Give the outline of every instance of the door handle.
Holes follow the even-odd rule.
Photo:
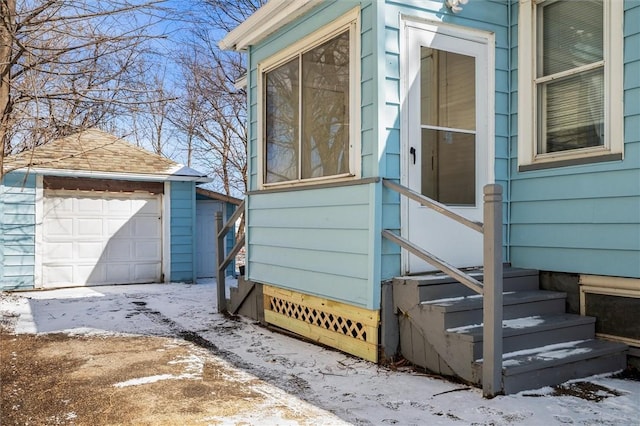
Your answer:
[[[415,166],[416,162],[416,149],[414,147],[410,147],[410,151],[409,151],[413,158],[413,163]]]

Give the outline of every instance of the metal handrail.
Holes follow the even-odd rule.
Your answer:
[[[502,332],[503,307],[502,232],[502,187],[497,184],[486,185],[483,189],[484,194],[483,215],[484,223],[472,221],[459,215],[440,203],[397,183],[383,179],[383,185],[453,220],[483,234],[483,265],[484,282],[480,283],[472,277],[405,239],[388,230],[382,230],[382,236],[397,244],[483,296],[483,375],[482,379],[483,393],[484,397],[493,397],[502,391],[502,357],[503,353]]]
[[[226,268],[245,244],[245,233],[236,241],[234,246],[225,257],[225,249],[224,240],[229,231],[235,228],[235,222],[244,214],[245,206],[245,200],[243,200],[232,215],[227,222],[223,224],[222,212],[218,210],[215,214],[217,246],[217,255],[216,278],[218,312],[227,312],[227,307],[225,273]]]
[[[419,203],[424,206],[432,209],[437,212],[458,222],[478,232],[483,233],[483,223],[472,221],[452,211],[446,206],[415,191],[387,179],[383,179],[383,185]]]
[[[484,288],[482,283],[459,269],[451,265],[429,252],[412,243],[408,240],[397,235],[388,230],[383,230],[383,236],[427,262],[436,268],[444,272],[451,277],[457,280],[472,290],[481,295],[484,294]]]

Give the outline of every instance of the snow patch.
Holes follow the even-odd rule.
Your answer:
[[[560,425],[559,415],[575,424],[636,424],[640,418],[640,386],[637,382],[598,376],[587,379],[596,384],[620,391],[621,396],[611,396],[597,403],[570,396],[554,396],[550,387],[537,390],[534,397],[530,392],[484,399],[480,390],[401,368],[393,370],[266,329],[246,319],[234,320],[217,313],[215,279],[195,284],[164,284],[112,286],[15,293],[0,293],[0,317],[17,333],[60,333],[112,335],[175,336],[175,327],[196,333],[219,348],[221,355],[194,348],[191,356],[172,360],[174,364],[183,367],[182,374],[169,374],[138,378],[116,383],[117,388],[185,378],[201,377],[205,360],[226,363],[229,381],[256,381],[256,392],[274,396],[273,403],[226,418],[210,418],[207,422],[218,424],[299,424],[298,419],[285,418],[278,406],[292,407],[310,419],[307,424],[331,425],[346,424],[435,424]],[[569,345],[551,345],[534,350],[506,353],[505,363],[519,356],[533,356],[538,353],[556,359],[581,349],[577,340]],[[537,322],[536,317],[513,322],[516,327]],[[226,284],[233,285],[236,280],[229,279]],[[160,316],[171,322],[157,321]],[[161,315],[148,315],[158,311]]]

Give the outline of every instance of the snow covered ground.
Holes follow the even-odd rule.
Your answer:
[[[482,398],[480,390],[404,369],[395,371],[328,349],[270,331],[248,320],[233,320],[216,313],[216,290],[213,281],[191,285],[187,284],[110,286],[18,293],[0,293],[0,321],[11,326],[18,333],[43,333],[62,332],[72,334],[178,336],[190,341],[229,363],[239,374],[256,376],[269,384],[262,392],[274,395],[281,404],[305,410],[301,400],[318,412],[323,424],[345,423],[360,425],[372,424],[425,425],[451,424],[468,425],[544,425],[571,424],[640,425],[640,382],[603,377],[592,377],[584,387],[587,398],[554,395],[554,389],[546,388],[487,400]],[[227,424],[246,422],[250,424],[267,424],[268,412],[244,413],[241,418],[227,419]],[[271,417],[271,423],[279,423]]]

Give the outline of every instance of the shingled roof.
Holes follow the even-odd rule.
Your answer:
[[[206,178],[203,174],[159,155],[149,152],[113,135],[97,129],[90,129],[48,143],[31,150],[12,156],[6,157],[4,161],[6,171],[26,168],[51,171],[59,170],[98,173],[121,173],[145,175],[155,175],[182,176],[195,178],[199,177]]]

